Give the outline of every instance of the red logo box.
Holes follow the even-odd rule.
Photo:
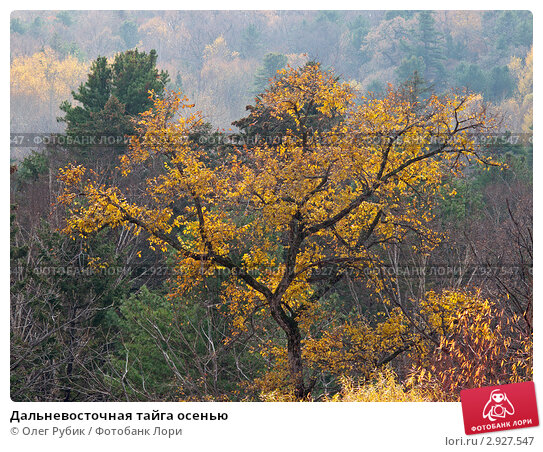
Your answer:
[[[534,382],[525,382],[496,386],[491,386],[474,389],[462,390],[460,394],[464,421],[466,435],[537,426],[539,425]]]

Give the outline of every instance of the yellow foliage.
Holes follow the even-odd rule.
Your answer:
[[[325,396],[322,401],[327,402],[426,402],[436,401],[427,391],[418,387],[408,387],[398,382],[397,375],[388,366],[380,370],[375,372],[368,378],[364,380],[356,380],[346,377],[340,377],[341,390],[332,396]],[[292,392],[276,389],[271,391],[260,393],[260,400],[266,402],[290,402],[297,401]],[[315,400],[308,398],[303,401],[311,402]]]
[[[523,132],[531,133],[533,128],[533,46],[527,54],[524,60],[518,57],[512,57],[508,67],[517,79],[517,94],[514,98],[506,100],[502,106],[514,119],[521,118],[521,128]],[[510,127],[515,127],[515,124],[510,124]]]
[[[375,326],[362,317],[345,324],[330,322],[324,331],[313,331],[312,327],[322,323],[323,313],[310,281],[321,269],[364,270],[379,260],[380,250],[413,234],[419,235],[421,253],[435,245],[439,238],[428,226],[443,177],[460,169],[467,159],[482,161],[471,131],[484,130],[491,124],[477,96],[432,96],[423,107],[411,100],[408,92],[390,89],[385,99],[363,99],[357,104],[351,89],[314,63],[298,69],[286,68],[262,100],[272,117],[280,121],[289,117],[297,130],[289,130],[279,146],[264,145],[232,151],[224,161],[210,164],[206,149],[187,139],[202,125],[202,116],[191,112],[192,105],[178,93],[170,93],[162,99],[150,93],[155,106],[140,116],[138,131],[118,169],[126,177],[137,167],[161,161],[161,174],[145,179],[138,188],[144,195],[134,202],[117,186],[106,186],[82,167],[69,166],[59,173],[64,189],[59,201],[71,209],[64,232],[86,236],[104,227],[132,227],[135,234],[146,230],[151,247],[166,251],[174,249],[183,268],[178,274],[173,294],[185,294],[211,273],[228,270],[221,293],[237,331],[245,331],[249,320],[253,329],[262,331],[270,320],[286,331],[291,327],[302,335],[296,351],[309,367],[322,371],[332,369],[335,375],[371,372],[380,360],[419,339],[413,337],[400,310],[392,310],[387,320]],[[268,376],[266,393],[289,384],[292,360],[286,360],[286,351],[273,345],[265,351],[276,364]],[[316,109],[323,119],[333,120],[330,130],[316,131],[308,127],[308,118]],[[450,298],[440,312],[433,312],[431,297],[427,305],[432,322],[461,305]],[[210,57],[225,50],[225,43],[220,38],[207,51]],[[379,279],[370,277],[374,284],[379,291]]]
[[[410,342],[413,338],[407,332],[407,320],[397,307],[390,314],[386,320],[379,323],[374,328],[364,319],[355,319],[349,322],[327,329],[320,337],[314,338],[310,333],[304,341],[304,356],[311,369],[330,373],[337,376],[344,375],[367,376],[371,374],[381,359]]]
[[[61,131],[56,119],[60,114],[59,105],[70,96],[72,89],[83,81],[88,71],[88,64],[80,61],[71,55],[61,59],[51,48],[46,47],[41,51],[29,56],[17,56],[11,61],[10,70],[10,95],[12,100],[10,113],[12,130],[38,132],[48,132]]]
[[[59,59],[53,50],[47,47],[45,49],[30,56],[20,56],[13,59],[10,66],[10,87],[12,96],[22,95],[36,97],[43,101],[52,101],[56,107],[63,100],[69,96],[73,87],[83,80],[88,70],[88,65],[79,61],[75,56],[70,55],[63,59]]]
[[[516,316],[509,318],[504,312],[499,310],[488,300],[481,298],[478,292],[472,293],[461,291],[444,291],[439,294],[430,292],[422,304],[422,313],[432,331],[437,333],[439,342],[437,346],[427,341],[424,348],[416,350],[420,355],[412,357],[420,363],[413,371],[411,379],[420,383],[424,381],[430,386],[436,386],[452,400],[456,400],[460,390],[470,388],[532,380],[532,336],[519,327],[521,319]]]
[[[352,379],[346,378],[341,379],[342,388],[340,392],[324,401],[337,402],[429,402],[434,400],[423,390],[416,387],[407,388],[400,384],[395,373],[389,367],[377,372],[369,379],[365,382],[356,382]]]

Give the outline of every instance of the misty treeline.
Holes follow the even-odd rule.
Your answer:
[[[85,77],[91,62],[99,56],[113,57],[115,53],[136,48],[147,51],[155,49],[159,55],[158,66],[170,73],[168,88],[182,90],[204,111],[207,118],[215,127],[230,128],[232,121],[240,118],[256,93],[262,92],[275,71],[289,64],[296,67],[310,60],[317,60],[363,92],[384,93],[388,84],[404,81],[416,70],[427,81],[439,87],[465,87],[484,94],[486,100],[502,105],[514,130],[522,130],[525,111],[514,99],[517,93],[518,59],[524,60],[532,44],[532,17],[528,11],[442,11],[436,12],[398,11],[165,11],[14,11],[11,16],[11,126],[13,132],[58,132],[64,130],[55,118],[60,116],[59,105]]]
[[[321,401],[457,401],[460,389],[532,379],[532,19],[529,12],[396,11],[134,12],[13,12],[11,20],[11,132],[55,133],[66,138],[132,136],[130,143],[44,146],[36,149],[12,146],[10,238],[11,262],[11,397],[19,401],[173,401],[177,400],[260,401],[310,400]]]

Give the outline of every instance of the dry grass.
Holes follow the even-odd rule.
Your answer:
[[[428,402],[432,400],[425,392],[417,388],[406,388],[398,382],[397,377],[393,371],[388,368],[382,371],[377,372],[371,380],[365,383],[352,381],[354,380],[342,377],[342,388],[341,392],[325,400],[329,402]]]
[[[371,379],[357,382],[352,379],[345,377],[341,378],[341,382],[342,388],[340,392],[331,397],[326,397],[323,402],[430,402],[435,400],[429,392],[417,387],[406,387],[399,382],[395,373],[390,368],[387,368],[375,373]],[[290,402],[296,400],[292,394],[279,391],[278,390],[260,394],[260,399],[265,402]],[[314,400],[308,399],[309,403]]]

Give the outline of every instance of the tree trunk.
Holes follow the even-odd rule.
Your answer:
[[[287,332],[288,348],[288,358],[289,368],[294,387],[294,394],[297,399],[304,399],[308,394],[304,381],[303,370],[301,339],[300,331],[296,322],[294,327],[291,332]]]
[[[294,394],[296,399],[300,400],[304,398],[308,395],[308,391],[305,385],[303,370],[301,335],[298,323],[294,318],[288,316],[282,308],[280,302],[276,301],[271,303],[272,316],[286,334],[288,347],[288,362],[291,381],[294,387]]]

